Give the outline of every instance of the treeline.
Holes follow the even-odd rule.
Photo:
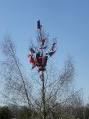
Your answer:
[[[85,106],[80,107],[76,107],[76,108],[71,106],[63,107],[59,105],[61,104],[57,104],[55,107],[54,112],[53,109],[49,109],[49,111],[50,113],[47,112],[49,116],[45,116],[48,118],[46,119],[89,119],[89,104],[88,104]],[[2,106],[4,107],[0,107],[0,119],[14,119],[12,118],[21,119],[32,119],[32,115],[34,111],[34,114],[33,119],[40,119],[39,114],[40,116],[39,112],[33,109],[31,109],[25,106],[21,107],[15,106]]]

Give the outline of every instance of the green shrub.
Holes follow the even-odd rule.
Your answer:
[[[18,119],[30,119],[31,115],[32,114],[30,109],[26,107],[24,107],[20,110],[19,114]]]
[[[12,117],[11,110],[7,107],[1,107],[0,110],[0,119],[11,119]]]

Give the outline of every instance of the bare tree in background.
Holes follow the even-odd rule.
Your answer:
[[[29,106],[30,108],[31,106],[31,99],[30,101],[31,93],[31,85],[28,81],[26,76],[25,75],[22,70],[22,67],[19,61],[19,60],[16,55],[16,49],[12,41],[10,36],[8,34],[6,37],[5,35],[4,41],[2,45],[2,52],[4,56],[4,61],[2,61],[2,69],[3,79],[5,79],[5,93],[3,93],[3,94],[7,100],[7,103],[12,102],[16,104],[25,104]]]

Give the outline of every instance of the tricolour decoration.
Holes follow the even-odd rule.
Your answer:
[[[40,20],[38,20],[37,23],[37,30],[38,34],[37,38],[38,36],[37,40],[38,44],[37,51],[33,46],[29,48],[29,54],[28,55],[29,61],[32,65],[32,69],[36,67],[37,65],[38,68],[39,73],[41,71],[45,71],[46,69],[48,59],[55,53],[56,49],[55,50],[56,46],[56,42],[55,39],[51,46],[52,47],[48,48],[48,38],[44,32],[42,30],[42,25],[40,24]],[[48,49],[49,49],[47,53],[46,50]]]

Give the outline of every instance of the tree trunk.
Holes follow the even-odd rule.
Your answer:
[[[44,71],[42,71],[42,94],[43,106],[43,119],[46,119],[46,114],[45,101],[45,86],[44,75]]]

